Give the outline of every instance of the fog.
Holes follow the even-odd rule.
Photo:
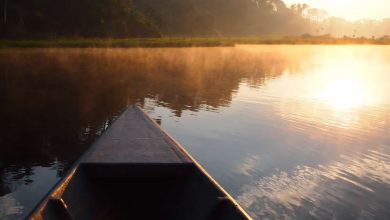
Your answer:
[[[331,35],[337,37],[379,37],[390,35],[390,19],[376,20],[361,20],[352,22],[340,17],[336,17],[321,8],[315,8],[306,4],[299,4],[287,5],[281,0],[185,0],[135,0],[129,1],[125,0],[113,1],[107,0],[103,1],[85,0],[80,4],[78,0],[60,1],[38,1],[33,4],[29,1],[17,1],[8,2],[4,1],[0,6],[3,10],[3,22],[0,22],[0,38],[59,37],[69,36],[76,37],[157,37],[161,36],[212,37],[248,37],[271,36],[299,36],[304,34],[319,35]]]
[[[184,2],[179,0],[160,1],[158,0],[133,0],[134,6],[145,14],[159,29],[163,35],[172,36],[182,35],[189,36],[211,36],[224,37],[236,36],[240,37],[257,36],[298,36],[303,34],[320,35],[331,35],[337,37],[342,37],[345,35],[351,37],[382,37],[390,34],[390,19],[378,20],[369,20],[365,19],[356,21],[350,21],[341,17],[335,17],[330,13],[320,8],[316,8],[306,4],[297,4],[287,5],[283,0],[189,0]]]

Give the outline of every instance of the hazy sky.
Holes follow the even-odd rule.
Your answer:
[[[283,0],[288,5],[295,3],[305,3],[313,7],[323,9],[327,11],[331,15],[339,17],[343,17],[349,20],[355,20],[364,18],[375,19],[382,19],[390,16],[390,0]]]

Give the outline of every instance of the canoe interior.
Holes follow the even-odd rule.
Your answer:
[[[84,220],[93,219],[215,219],[246,219],[250,218],[235,202],[177,142],[166,133],[138,107],[129,107],[102,135],[71,170],[38,205],[28,218],[33,219],[80,219]]]
[[[96,175],[96,172],[90,172],[94,167],[80,166],[61,197],[67,209],[66,210],[60,205],[50,202],[46,206],[42,212],[42,219],[227,219],[246,219],[245,217],[225,195],[219,191],[195,166],[185,166],[187,167],[176,168],[176,175],[170,170],[167,175],[147,176],[137,175],[133,177],[105,177],[101,175]]]

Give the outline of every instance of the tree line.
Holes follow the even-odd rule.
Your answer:
[[[282,34],[288,35],[303,32],[307,22],[302,16],[296,14],[286,6],[282,0],[184,0],[133,0],[134,6],[148,17],[163,35],[200,36],[217,36],[215,37],[227,36],[231,37]]]
[[[134,9],[130,1],[126,0],[3,0],[3,22],[1,22],[0,36],[7,37],[27,37],[34,36],[38,37],[53,36],[71,36],[94,37],[126,37],[159,36],[158,32],[144,15]]]
[[[252,37],[268,35],[301,35],[305,33],[315,35],[321,35],[328,34],[338,36],[382,36],[390,33],[390,19],[379,21],[361,20],[363,21],[352,22],[330,16],[323,10],[312,8],[305,4],[296,4],[288,6],[281,0],[2,0],[3,18],[0,27],[0,37],[45,37],[49,36],[102,37],[147,37],[170,36],[225,37]]]

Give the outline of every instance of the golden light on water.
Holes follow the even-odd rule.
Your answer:
[[[237,96],[250,109],[257,108],[259,121],[271,129],[259,129],[259,149],[268,148],[272,143],[262,141],[272,137],[273,130],[282,131],[274,138],[282,140],[271,149],[279,149],[276,154],[284,163],[281,168],[269,175],[265,175],[243,186],[238,200],[241,205],[258,216],[271,216],[276,219],[289,217],[298,219],[305,218],[296,214],[307,207],[316,219],[327,219],[336,218],[335,206],[340,207],[339,213],[356,204],[356,210],[365,210],[365,203],[368,211],[373,207],[382,207],[381,201],[387,201],[386,192],[390,178],[389,136],[390,112],[390,92],[388,84],[390,80],[390,66],[388,60],[390,56],[390,47],[342,46],[333,47],[316,47],[298,48],[302,51],[308,51],[312,48],[317,48],[310,57],[303,56],[297,68],[287,68],[282,75],[266,80],[265,85],[256,89],[248,88],[243,84]],[[248,175],[270,169],[266,161],[275,161],[275,155],[267,156],[268,152],[253,156],[249,154],[236,169],[240,175]],[[295,154],[295,160],[305,160],[309,165],[298,165],[293,169],[283,165]],[[367,219],[379,213],[375,209],[374,213],[364,211],[359,218]],[[261,121],[267,114],[272,115]],[[368,199],[375,194],[375,199]]]
[[[311,91],[307,91],[312,95],[313,99],[318,100],[330,108],[335,111],[355,111],[360,108],[363,108],[374,105],[380,100],[383,95],[379,89],[384,86],[383,82],[380,82],[381,77],[373,77],[378,71],[368,65],[362,65],[356,62],[353,58],[353,56],[347,57],[352,59],[347,59],[339,60],[337,58],[327,63],[327,68],[317,74],[307,83],[315,86],[310,86]]]
[[[336,110],[348,110],[370,104],[371,100],[367,91],[365,87],[359,82],[355,80],[351,79],[337,79],[333,82],[329,82],[325,88],[321,91],[318,91],[318,98],[323,101]]]
[[[241,89],[239,96],[242,101],[250,102],[263,103],[271,99],[275,110],[279,116],[286,120],[295,124],[313,126],[317,128],[325,128],[329,126],[343,128],[358,128],[372,123],[372,120],[366,120],[368,114],[381,115],[384,103],[388,103],[389,101],[387,85],[390,75],[387,74],[389,65],[383,65],[384,60],[382,59],[380,54],[373,54],[370,48],[362,46],[347,46],[345,47],[329,47],[325,48],[317,47],[312,47],[318,49],[316,57],[307,60],[297,68],[295,68],[291,71],[287,69],[284,74],[274,79],[269,79],[265,86],[256,91],[249,89]],[[307,51],[310,51],[311,47],[307,47]],[[376,119],[382,120],[380,116]],[[372,58],[376,56],[377,60]]]
[[[300,103],[302,111],[293,112],[294,115],[299,114],[301,120],[334,126],[344,128],[358,127],[363,126],[364,120],[361,113],[368,110],[372,106],[376,105],[383,95],[374,85],[380,86],[381,83],[372,80],[367,72],[363,72],[368,68],[361,69],[352,63],[349,63],[344,60],[344,66],[340,66],[337,61],[328,64],[331,68],[326,69],[325,72],[317,73],[307,79],[306,84],[309,84],[306,93],[310,95]]]

